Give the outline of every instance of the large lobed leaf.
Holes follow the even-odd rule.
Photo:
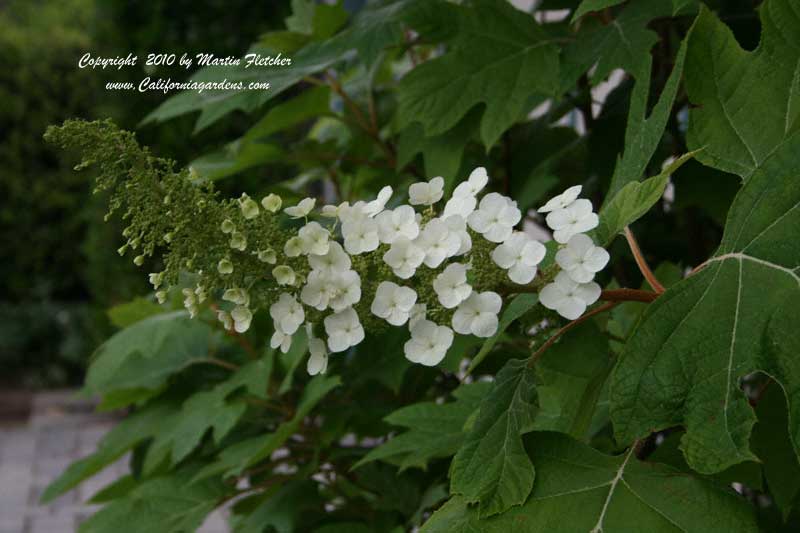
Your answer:
[[[523,117],[534,94],[553,95],[558,90],[558,48],[532,16],[517,10],[504,0],[476,0],[470,8],[461,10],[456,22],[459,26],[456,39],[449,45],[449,51],[440,57],[420,65],[403,78],[398,89],[399,115],[405,124],[421,121],[427,136],[439,135],[449,130],[476,105],[482,104],[486,106],[481,123],[481,138],[486,147],[491,147],[506,129]]]
[[[608,456],[561,433],[536,432],[526,436],[525,443],[537,471],[537,477],[531,497],[520,507],[513,508],[498,516],[481,519],[477,510],[468,506],[465,497],[453,497],[423,525],[422,533],[542,533],[556,531],[580,531],[612,533],[644,532],[655,533],[679,531],[705,533],[712,531],[739,532],[752,532],[758,529],[752,508],[732,491],[664,465],[639,462],[631,450],[620,456]]]
[[[451,468],[451,493],[463,495],[467,502],[479,504],[480,516],[489,516],[507,511],[512,506],[522,504],[532,489],[534,478],[534,468],[523,447],[522,435],[532,430],[538,409],[538,401],[533,372],[526,360],[510,360],[497,375],[492,389],[481,404],[480,411],[473,427],[454,459]]]
[[[704,7],[691,34],[689,50],[686,60],[686,89],[692,105],[687,141],[690,149],[705,148],[698,158],[705,164],[748,178],[774,151],[800,128],[800,17],[800,4],[791,0],[767,0],[761,7],[762,38],[758,48],[751,53],[740,48],[730,29]]]
[[[681,447],[691,468],[704,473],[715,473],[742,461],[756,459],[748,447],[755,416],[738,384],[741,377],[756,371],[763,371],[779,380],[789,399],[794,443],[800,442],[799,414],[800,364],[791,347],[800,323],[796,305],[800,297],[800,242],[796,239],[800,218],[800,133],[783,142],[747,181],[732,204],[720,249],[702,270],[669,289],[650,306],[625,349],[611,385],[612,417],[617,437],[625,443],[665,426],[686,425]]]

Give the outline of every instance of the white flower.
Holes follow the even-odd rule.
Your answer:
[[[467,180],[460,183],[453,192],[453,197],[459,197],[476,196],[488,183],[489,178],[486,169],[483,167],[476,167],[471,173]]]
[[[155,292],[156,299],[159,304],[163,304],[166,302],[168,294],[166,290],[160,290]]]
[[[301,299],[305,304],[320,310],[324,310],[329,307],[335,311],[340,311],[359,302],[361,297],[361,281],[359,275],[354,271],[350,270],[344,271],[313,270],[309,273],[307,282],[301,292]]]
[[[474,292],[463,302],[459,305],[452,318],[453,329],[457,332],[463,334],[472,334],[476,336],[485,338],[490,337],[496,333],[498,326],[498,314],[502,306],[502,298],[496,293],[488,291],[480,293]]]
[[[578,197],[582,189],[582,185],[577,185],[567,189],[559,195],[550,199],[545,205],[538,209],[538,213],[545,213],[566,208],[574,202]]]
[[[503,242],[511,233],[513,228],[521,219],[521,213],[517,207],[516,202],[502,195],[492,192],[482,198],[478,210],[471,213],[467,220],[471,228],[475,231],[482,234],[487,240],[497,243]]]
[[[539,300],[546,308],[553,310],[565,318],[572,320],[576,319],[583,314],[587,306],[597,301],[601,293],[601,289],[599,285],[593,282],[587,283],[578,283],[572,280],[566,272],[562,271],[558,274],[553,282],[547,285],[540,291]]]
[[[247,194],[243,193],[241,197],[238,201],[243,215],[245,219],[252,219],[258,216],[259,212],[259,208],[257,203],[250,198]]]
[[[329,249],[329,232],[318,223],[312,221],[301,228],[297,234],[300,239],[303,252],[307,254],[322,255],[327,254]]]
[[[392,244],[396,238],[402,236],[412,240],[416,238],[419,234],[419,226],[417,222],[414,209],[411,206],[403,205],[391,210],[384,211],[377,215],[376,220],[378,227],[378,233],[380,242],[388,244]]]
[[[274,323],[276,330],[279,330],[285,334],[290,335],[294,334],[305,319],[305,314],[302,307],[293,296],[287,293],[282,293],[277,301],[271,305],[269,311]]]
[[[364,331],[357,314],[353,308],[348,308],[324,318],[324,324],[325,330],[328,336],[328,347],[333,352],[341,352],[360,343],[365,337]]]
[[[292,339],[292,335],[288,335],[277,329],[276,329],[274,333],[271,338],[270,343],[271,348],[275,349],[280,348],[281,353],[287,353],[291,347]]]
[[[223,275],[227,275],[233,273],[233,265],[229,259],[226,258],[219,261],[217,267],[218,272]]]
[[[236,230],[234,223],[229,219],[225,219],[221,224],[220,228],[222,232],[223,233],[228,234]]]
[[[546,218],[547,225],[554,230],[554,239],[561,244],[567,243],[573,235],[586,232],[594,228],[598,225],[599,221],[597,214],[592,212],[592,205],[590,201],[585,199],[580,199],[575,201],[567,207],[549,213]]]
[[[293,218],[303,218],[307,216],[315,206],[316,199],[312,198],[305,198],[299,202],[297,206],[289,207],[285,208],[283,212]]]
[[[465,218],[465,219],[474,211],[477,204],[477,200],[475,196],[454,196],[446,203],[442,216],[444,219],[453,215],[459,215]]]
[[[461,249],[461,239],[458,233],[451,232],[450,228],[446,222],[438,218],[434,218],[427,223],[414,243],[425,252],[425,257],[424,262],[428,267],[435,268],[439,266],[444,260],[455,255]]]
[[[321,209],[321,216],[329,218],[338,218],[339,206],[331,205],[324,205]],[[347,202],[343,202],[344,205]]]
[[[281,208],[282,204],[282,200],[280,196],[271,193],[265,197],[261,200],[261,204],[264,208],[264,209],[273,213],[277,212]]]
[[[433,280],[433,288],[437,295],[439,302],[446,308],[450,309],[455,307],[468,298],[472,292],[472,288],[467,282],[467,267],[459,263],[451,263]]]
[[[277,260],[277,256],[275,251],[271,249],[267,249],[259,251],[257,256],[259,261],[271,264],[275,264]]]
[[[194,292],[197,297],[198,303],[202,303],[206,298],[207,296],[205,290],[202,286],[198,285],[195,289]]]
[[[376,221],[363,215],[358,216],[343,222],[342,229],[342,233],[344,240],[344,248],[350,255],[355,255],[375,250],[379,245],[378,226]]]
[[[424,319],[416,323],[411,329],[411,339],[404,344],[404,351],[405,357],[412,362],[428,366],[435,366],[443,360],[453,341],[454,335],[451,329],[445,326],[440,326],[428,320]]]
[[[308,256],[308,261],[313,270],[325,271],[333,273],[345,271],[351,269],[351,260],[348,254],[344,252],[340,244],[335,241],[330,241],[328,251],[324,254]]]
[[[217,317],[219,321],[223,324],[224,329],[230,331],[233,327],[233,320],[231,316],[228,312],[221,310],[217,312]]]
[[[394,274],[403,279],[407,279],[411,277],[422,263],[425,258],[426,252],[406,237],[402,236],[394,240],[389,250],[384,254],[383,258],[384,262],[392,268]]]
[[[391,186],[385,186],[379,192],[376,200],[371,201],[366,204],[363,209],[368,216],[373,217],[380,213],[384,210],[386,204],[391,197],[393,190]]]
[[[427,182],[420,182],[412,184],[409,188],[409,202],[413,205],[431,205],[437,202],[442,198],[443,194],[444,179],[441,177],[436,177]]]
[[[150,273],[148,277],[150,283],[154,289],[158,289],[162,282],[164,273],[163,272],[159,273]]]
[[[569,276],[572,280],[578,283],[588,283],[593,279],[595,274],[604,268],[610,259],[609,253],[604,249],[595,245],[591,238],[583,234],[576,234],[570,238],[566,246],[557,252],[555,258],[557,263]]]
[[[308,343],[310,355],[307,364],[307,370],[310,375],[324,374],[326,372],[328,361],[328,353],[324,341],[318,338],[313,336],[310,326],[308,328]]]
[[[371,306],[371,312],[375,315],[386,320],[390,324],[396,326],[402,325],[409,319],[410,313],[416,302],[417,296],[416,292],[410,288],[400,286],[392,282],[384,281],[378,285],[376,292],[375,297]]]
[[[462,255],[470,251],[472,247],[472,240],[467,229],[466,219],[460,215],[452,215],[444,219],[451,234],[457,235],[460,241],[460,246],[455,255],[458,256]]]
[[[242,251],[246,249],[247,243],[246,237],[243,233],[236,231],[232,232],[229,244],[231,248],[236,249]]]
[[[297,257],[303,254],[304,248],[302,239],[298,236],[294,236],[287,240],[284,246],[284,254],[288,257]]]
[[[276,280],[279,285],[293,285],[296,280],[296,275],[292,268],[286,265],[279,265],[272,270],[272,273]]]
[[[248,306],[250,301],[249,294],[245,289],[237,288],[232,288],[226,290],[223,294],[222,299],[233,303],[237,305]]]
[[[546,254],[546,249],[544,245],[530,238],[522,232],[513,232],[511,236],[503,243],[497,246],[491,254],[493,261],[502,268],[508,270],[509,277],[514,283],[521,284],[531,283],[537,272],[537,266],[544,258]]]
[[[409,329],[413,329],[416,323],[426,318],[427,308],[426,304],[422,303],[418,303],[413,306],[411,310],[408,322],[409,326]]]
[[[244,333],[249,329],[253,316],[251,311],[247,307],[241,306],[237,306],[230,313],[234,323],[234,328],[237,333]]]

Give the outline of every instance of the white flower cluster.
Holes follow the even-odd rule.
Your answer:
[[[606,250],[595,245],[591,238],[584,233],[597,227],[599,220],[589,200],[577,198],[583,187],[573,186],[549,201],[539,209],[539,213],[546,213],[546,223],[553,231],[554,239],[561,245],[555,257],[556,263],[562,268],[553,281],[542,289],[539,295],[541,304],[564,317],[573,320],[581,316],[589,305],[597,301],[601,293],[601,287],[592,281],[595,274],[605,267],[610,257]]]
[[[546,254],[546,246],[516,228],[523,216],[514,200],[492,191],[478,198],[489,181],[485,168],[477,168],[458,186],[437,216],[436,204],[444,197],[444,179],[439,177],[409,186],[408,204],[386,209],[394,190],[385,186],[374,200],[323,206],[319,214],[323,223],[309,219],[317,202],[310,197],[282,210],[289,217],[304,223],[278,252],[270,248],[248,252],[270,267],[280,295],[268,308],[275,330],[269,345],[286,353],[301,325],[305,325],[311,354],[306,367],[310,374],[326,372],[329,353],[343,352],[363,341],[365,332],[356,307],[394,326],[407,326],[411,337],[404,345],[405,356],[413,362],[431,366],[441,362],[453,342],[455,333],[487,338],[496,333],[503,300],[497,292],[472,285],[470,271],[486,267],[486,251],[473,254],[473,237],[491,243],[490,258],[513,284],[526,285],[533,281]],[[540,208],[560,247],[554,259],[562,271],[541,290],[540,302],[568,319],[578,318],[600,295],[600,287],[591,280],[608,262],[608,254],[585,234],[599,223],[590,201],[578,198],[581,187],[572,187]],[[253,318],[248,290],[239,286],[225,290],[222,299],[232,304],[232,309],[218,311],[218,318],[228,330],[247,331]],[[367,294],[375,294],[368,306],[362,305],[362,278],[353,264],[357,255],[374,253],[369,260],[384,263],[397,279],[366,280]],[[247,237],[227,218],[219,228],[229,239],[230,248],[240,253],[248,249]],[[260,215],[260,205],[244,194],[238,201],[242,216],[248,221]],[[186,306],[193,315],[205,295],[201,288],[184,290]],[[283,201],[272,193],[261,201],[261,208],[270,213],[280,212]],[[220,276],[232,275],[235,264],[226,256],[216,264]],[[427,286],[408,282],[424,264]],[[497,288],[505,283],[498,278],[491,288]],[[150,277],[157,289],[158,273]],[[423,298],[435,311],[420,302],[419,291]]]

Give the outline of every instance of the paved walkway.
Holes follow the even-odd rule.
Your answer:
[[[37,505],[43,489],[72,462],[93,452],[99,440],[115,423],[114,417],[93,413],[93,406],[85,401],[76,399],[72,391],[39,394],[33,397],[30,415],[27,419],[12,422],[0,420],[0,533],[74,533],[81,521],[95,512],[98,508],[84,503],[99,490],[128,471],[125,457],[72,491],[62,496],[47,506]],[[203,533],[226,533],[228,529],[220,514],[213,514],[199,531]]]

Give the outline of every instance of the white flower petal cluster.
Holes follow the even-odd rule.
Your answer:
[[[546,308],[556,311],[562,316],[570,320],[576,319],[582,315],[588,306],[597,301],[601,293],[601,289],[599,285],[593,282],[585,283],[579,283],[572,280],[566,271],[561,271],[556,277],[553,283],[547,285],[539,292],[539,300]]]
[[[459,215],[465,219],[473,212],[477,204],[477,196],[488,183],[488,175],[485,167],[478,167],[472,172],[467,180],[459,184],[454,190],[451,198],[445,206],[442,217],[447,218],[452,215]]]
[[[323,322],[328,338],[327,344],[330,350],[335,353],[344,351],[351,347],[356,345],[363,341],[365,334],[356,311],[351,307],[325,317]]]
[[[437,295],[439,301],[445,308],[450,309],[454,308],[469,297],[473,290],[467,281],[467,266],[459,263],[451,263],[433,280],[433,288]]]
[[[497,293],[490,291],[480,293],[474,292],[463,302],[457,308],[452,320],[453,328],[457,333],[474,335],[478,337],[486,338],[490,337],[496,333],[499,321],[497,316],[502,306],[502,299]]]
[[[596,246],[590,237],[584,234],[576,234],[570,238],[566,245],[557,252],[555,258],[556,262],[569,276],[574,281],[578,283],[587,283],[593,280],[595,274],[604,268],[610,259],[609,253],[601,247]]]
[[[371,306],[371,312],[375,315],[386,320],[390,325],[399,326],[404,324],[408,321],[412,309],[416,303],[417,297],[417,293],[412,289],[407,287],[403,287],[389,281],[383,281],[378,286],[376,292],[375,297]]]
[[[220,296],[232,307],[216,312],[224,328],[245,333],[254,319],[250,301],[262,303],[261,277],[234,275],[235,265],[252,239],[250,254],[265,266],[264,280],[280,287],[278,298],[268,308],[275,328],[269,346],[287,353],[300,326],[305,325],[310,353],[306,367],[310,375],[326,373],[330,353],[341,353],[362,342],[366,334],[356,308],[363,309],[362,290],[366,291],[373,325],[376,317],[394,326],[408,326],[410,337],[403,347],[406,359],[429,367],[440,363],[453,343],[455,333],[487,338],[497,333],[503,298],[484,284],[501,282],[484,274],[486,241],[494,243],[490,260],[507,272],[509,280],[520,285],[532,282],[548,250],[542,243],[515,229],[523,217],[515,201],[496,192],[482,193],[490,181],[485,168],[476,168],[463,183],[458,184],[442,209],[435,205],[444,197],[444,179],[439,177],[409,186],[407,203],[387,209],[394,189],[385,186],[373,200],[322,206],[317,217],[312,214],[316,201],[310,197],[282,210],[288,218],[303,219],[298,230],[279,242],[265,242],[247,231],[235,211],[219,225],[230,245],[230,255],[218,259],[217,272],[231,281]],[[577,185],[551,200],[540,209],[560,246],[554,259],[561,272],[539,293],[542,304],[568,318],[577,318],[599,297],[600,287],[591,280],[609,261],[608,253],[584,234],[598,224],[590,202],[579,198],[581,187]],[[253,219],[264,213],[279,213],[284,201],[273,193],[256,203],[245,194],[237,201],[243,220]],[[194,317],[206,295],[202,287],[184,290],[185,305]],[[160,273],[149,276],[160,301],[168,297]],[[453,310],[449,325],[434,322],[446,310]],[[395,278],[410,280],[404,287]],[[377,257],[386,265],[374,264]]]
[[[284,209],[284,213],[285,213],[292,218],[302,218],[307,217],[309,213],[313,210],[317,199],[311,198],[305,198],[299,202],[296,206],[288,207]]]
[[[404,237],[410,240],[416,239],[419,234],[420,230],[419,226],[416,220],[416,214],[413,208],[407,205],[401,205],[392,210],[386,210],[377,215],[376,220],[378,227],[378,234],[380,242],[386,244],[392,244],[398,237]]]
[[[429,206],[439,201],[443,197],[444,179],[441,177],[436,177],[427,182],[420,182],[412,184],[409,188],[409,202],[413,205],[424,205]]]
[[[420,319],[410,328],[411,338],[404,344],[404,354],[409,361],[427,366],[435,366],[443,360],[454,339],[453,331],[448,327],[438,325],[426,319]]]
[[[481,200],[478,209],[470,214],[467,221],[471,229],[478,233],[491,242],[501,243],[511,235],[514,226],[521,220],[521,213],[517,206],[516,202],[498,193],[492,192],[484,196]]]
[[[341,311],[359,302],[361,298],[361,279],[357,272],[351,269],[351,260],[336,241],[329,243],[327,253],[319,255],[309,255],[308,260],[312,268],[302,289],[300,297],[303,303],[318,310],[323,311],[329,308],[335,311]]]
[[[491,255],[494,262],[500,267],[507,270],[509,278],[512,282],[519,284],[527,284],[533,280],[537,272],[537,267],[546,255],[546,249],[544,245],[522,232],[513,232],[505,241],[494,249]]]
[[[282,352],[286,353],[291,345],[291,337],[305,320],[305,314],[302,306],[290,293],[282,293],[277,301],[270,306],[269,312],[273,320],[275,332],[271,341],[271,346],[274,348],[280,347]]]
[[[591,202],[586,199],[577,199],[564,208],[551,211],[546,217],[546,222],[549,227],[554,230],[553,237],[558,243],[563,244],[567,243],[571,237],[577,234],[584,233],[593,229],[599,224],[599,219],[597,214],[593,212],[593,208]]]

